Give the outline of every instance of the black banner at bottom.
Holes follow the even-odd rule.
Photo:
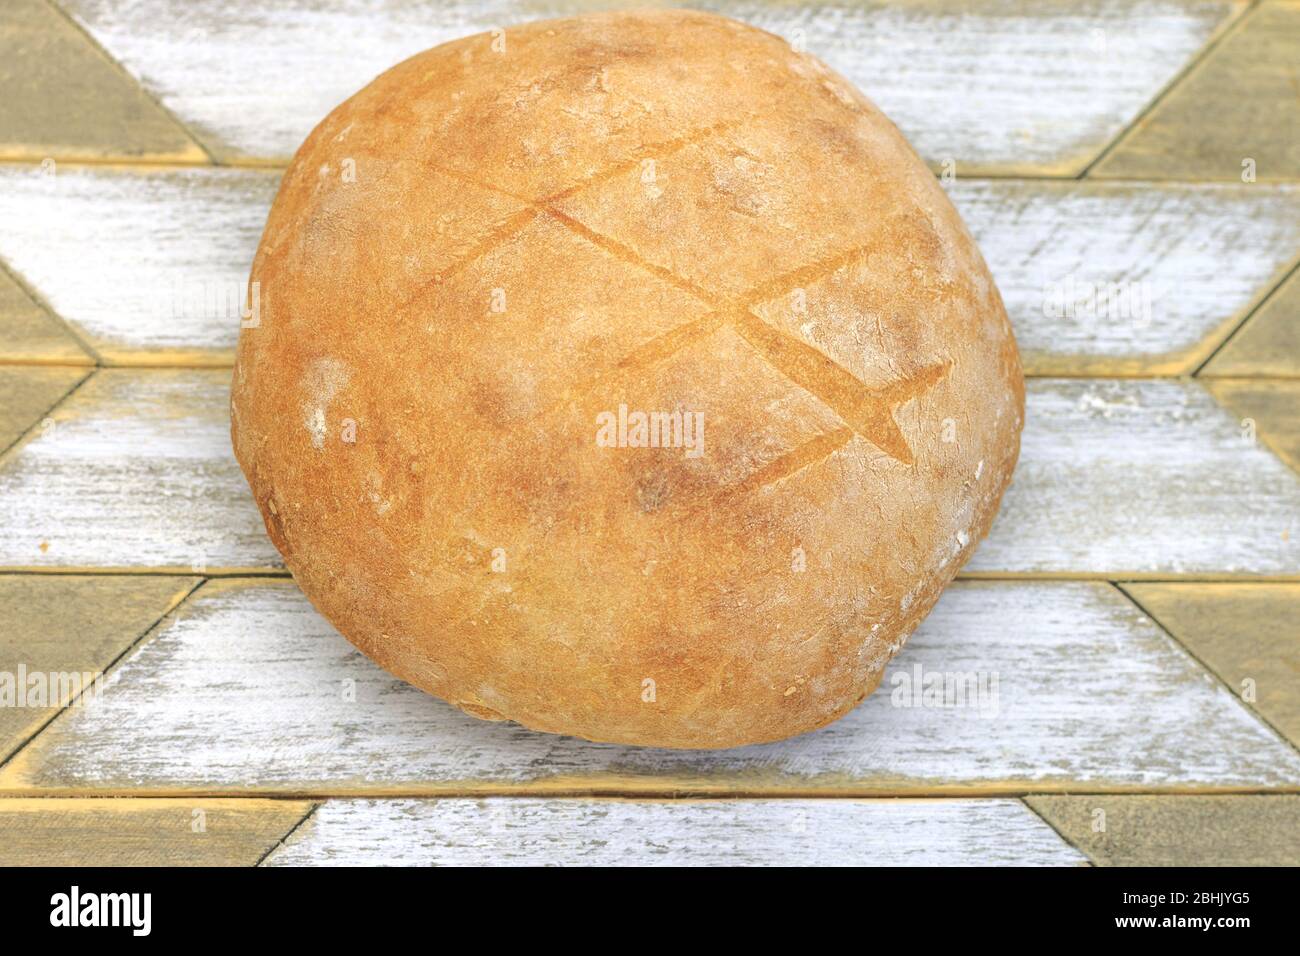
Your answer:
[[[376,935],[454,922],[461,931],[488,932],[494,943],[511,935],[555,934],[558,920],[577,938],[610,938],[606,933],[654,934],[684,921],[733,942],[752,933],[763,940],[775,924],[815,926],[840,933],[859,922],[872,939],[890,931],[943,935],[1009,933],[1035,928],[1072,942],[1099,936],[1180,939],[1196,934],[1227,944],[1256,929],[1282,930],[1291,921],[1283,914],[1290,872],[1236,869],[963,869],[747,871],[618,869],[613,871],[497,869],[447,871],[250,869],[36,869],[0,871],[6,886],[0,898],[7,942],[32,934],[125,940],[277,942],[345,944],[351,939],[374,942]]]

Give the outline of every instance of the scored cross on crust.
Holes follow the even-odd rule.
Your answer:
[[[735,298],[716,294],[685,277],[649,261],[628,246],[594,230],[554,205],[595,185],[636,169],[646,159],[661,159],[720,134],[737,124],[725,122],[705,127],[683,137],[638,148],[632,155],[541,199],[526,197],[439,164],[427,163],[435,172],[525,204],[523,209],[502,220],[460,258],[436,274],[407,302],[407,306],[520,232],[539,217],[547,217],[611,255],[690,294],[710,308],[708,313],[647,341],[617,362],[610,372],[570,388],[559,404],[567,403],[615,375],[648,367],[725,327],[735,330],[770,366],[826,404],[847,426],[825,433],[764,466],[736,487],[739,491],[764,486],[834,453],[857,435],[903,464],[912,464],[915,458],[895,419],[894,410],[943,381],[953,366],[950,359],[926,366],[904,378],[880,387],[870,387],[820,350],[766,322],[753,311],[760,304],[823,278],[854,262],[868,251],[867,246],[858,246],[764,282]]]

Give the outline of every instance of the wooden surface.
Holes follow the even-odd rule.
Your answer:
[[[93,375],[0,460],[0,522],[7,531],[0,545],[0,565],[18,567],[124,567],[192,571],[236,567],[277,567],[279,556],[269,541],[229,448],[229,372],[99,370]]]
[[[1017,0],[793,4],[772,0],[663,4],[726,12],[796,42],[824,59],[876,100],[932,164],[954,159],[964,173],[1078,172],[1243,6],[1228,2],[1056,0],[1026,4]],[[522,6],[501,0],[449,3],[425,0],[303,0],[270,12],[262,0],[134,0],[64,0],[63,6],[215,154],[225,160],[283,162],[296,148],[318,119],[384,69],[435,44],[517,22],[604,8],[655,6],[646,0],[601,3],[584,0],[534,0]],[[339,42],[347,43],[348,56],[339,56]]]
[[[323,804],[265,861],[268,866],[372,865],[470,865],[489,860],[497,865],[718,866],[758,865],[947,866],[998,865],[1082,865],[1088,861],[1017,800],[839,801],[811,800],[753,801],[520,800],[462,799],[336,800]]]
[[[1300,747],[1300,696],[1294,692],[1300,673],[1300,585],[1284,584],[1274,585],[1145,583],[1124,584],[1124,590],[1200,661],[1222,679],[1225,686],[1296,745]]]
[[[1243,440],[1240,417],[1221,406],[1195,381],[1159,380],[1033,379],[1028,384],[1028,408],[1019,466],[991,535],[964,572],[976,576],[1064,575],[1077,577],[1244,576],[1300,579],[1300,479],[1268,444],[1265,419],[1259,418],[1260,441]],[[0,569],[144,569],[222,573],[282,567],[230,452],[228,414],[229,371],[106,369],[98,370],[0,459],[0,521],[8,532],[0,542]]]
[[[1245,160],[1253,164],[1256,181],[1300,179],[1300,145],[1295,134],[1300,125],[1300,97],[1297,93],[1296,51],[1300,46],[1300,4],[1294,0],[1267,0],[1232,26],[1212,54],[1197,64],[1187,77],[1120,141],[1120,147],[1096,165],[1093,175],[1123,178],[1220,180],[1241,182]]]
[[[500,0],[291,0],[269,12],[256,0],[16,0],[0,9],[0,683],[20,671],[62,691],[0,709],[0,863],[573,863],[1300,864],[1296,828],[1300,789],[1300,136],[1297,132],[1298,4],[1217,0],[924,0],[796,4],[764,0],[705,4],[758,24],[824,57],[887,110],[931,164],[978,239],[1007,303],[1030,376],[1022,463],[991,535],[861,708],[824,730],[777,744],[707,754],[616,748],[476,720],[393,679],[351,648],[304,600],[271,547],[228,446],[228,385],[243,282],[284,162],[318,118],[383,68],[444,38],[602,4],[569,0],[512,5]],[[971,681],[972,697],[950,707],[911,691],[929,675]],[[1088,298],[1088,285],[1136,294],[1117,311]],[[92,676],[94,694],[64,692],[69,674]]]
[[[1102,582],[967,582],[953,585],[886,673],[881,690],[845,718],[817,732],[780,743],[718,752],[665,751],[592,744],[477,720],[392,678],[355,650],[317,615],[291,582],[243,580],[209,581],[111,674],[95,706],[67,711],[0,772],[0,790],[23,793],[226,792],[306,793],[586,791],[624,785],[635,792],[920,794],[947,791],[1256,789],[1300,787],[1300,757],[1117,590]],[[925,706],[920,694],[925,674],[976,674],[980,689],[956,706]]]
[[[65,866],[249,866],[258,864],[307,814],[311,805],[298,801],[240,800],[81,800],[33,799],[0,801],[0,866],[42,865]]]
[[[1293,270],[1291,274],[1231,337],[1204,367],[1201,374],[1208,377],[1224,376],[1300,378],[1300,273]]]
[[[0,450],[7,449],[36,427],[48,427],[49,415],[65,396],[87,376],[86,370],[64,367],[44,368],[36,367],[0,366]]]
[[[1293,468],[1300,470],[1300,380],[1273,381],[1248,379],[1207,379],[1207,386],[1217,400],[1234,414],[1238,421],[1252,423],[1256,430],[1258,439]]]
[[[204,153],[175,120],[151,98],[119,65],[89,42],[85,34],[62,11],[43,0],[6,0],[0,41],[0,81],[4,88],[0,116],[5,135],[0,147],[0,158],[21,158],[34,154],[60,159],[126,156],[138,159],[181,161],[203,161]],[[75,138],[65,135],[70,128],[79,131]]]
[[[1300,797],[1291,794],[1214,797],[1201,795],[1153,796],[1033,796],[1026,801],[1041,817],[1099,865],[1150,866],[1294,866],[1300,851]]]
[[[0,576],[0,613],[7,625],[0,637],[0,672],[17,675],[20,669],[42,675],[75,675],[75,680],[38,681],[44,700],[28,692],[24,706],[0,706],[0,760],[10,755],[79,695],[93,690],[107,668],[196,587],[200,579],[156,576],[43,578],[32,576]]]
[[[92,364],[93,358],[79,343],[67,325],[36,302],[9,273],[0,269],[0,362],[27,364]]]
[[[54,176],[44,176],[27,166],[0,167],[0,215],[7,224],[0,255],[45,296],[50,308],[74,327],[105,364],[231,365],[249,267],[279,180],[278,172],[205,168],[180,170],[80,167],[61,167]],[[66,268],[70,255],[81,265],[76,271]]]
[[[1080,375],[1181,374],[1194,370],[1282,277],[1300,246],[1300,189],[1291,184],[1260,185],[1250,190],[1214,186],[959,179],[948,186],[991,267],[1012,318],[1027,369],[1031,374]],[[0,256],[44,294],[52,310],[64,317],[106,364],[230,365],[240,324],[241,290],[280,176],[276,171],[204,167],[189,169],[63,167],[51,178],[22,166],[0,167],[0,215],[9,226],[0,236]],[[1052,292],[1110,283],[1139,290],[1143,307],[1116,310],[1057,307]],[[21,337],[15,328],[8,350],[32,359],[56,360],[65,343],[31,341],[45,333],[37,328]],[[67,257],[75,256],[82,268],[67,270]],[[1230,271],[1221,267],[1228,256],[1237,263]]]

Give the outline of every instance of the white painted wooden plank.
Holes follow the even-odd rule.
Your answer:
[[[1213,573],[1293,575],[1300,571],[1300,479],[1265,446],[1244,441],[1239,422],[1195,383],[1170,381],[1031,380],[1021,460],[994,529],[969,566],[971,571],[1130,575]],[[53,423],[0,459],[0,567],[74,567],[261,568],[281,566],[230,452],[226,371],[121,370],[99,371],[51,416]]]
[[[1289,186],[1168,185],[1145,189],[1124,184],[982,181],[956,181],[948,189],[977,237],[1007,302],[1028,370],[1053,373],[1188,372],[1216,338],[1212,334],[1264,293],[1300,250],[1300,188]],[[229,362],[238,332],[244,285],[277,181],[275,172],[245,170],[193,169],[144,172],[65,167],[52,179],[15,167],[0,168],[0,216],[7,224],[0,251],[64,317],[74,322],[111,361]],[[1088,304],[1087,288],[1113,284],[1138,297]],[[1054,297],[1068,291],[1076,301],[1068,309]]]
[[[716,800],[702,801],[546,800],[500,798],[454,799],[340,800],[326,802],[263,863],[269,866],[766,866],[1041,866],[1086,865],[1088,860],[1018,800]]]
[[[948,590],[886,674],[880,690],[849,716],[823,729],[785,742],[723,751],[671,751],[613,746],[536,733],[511,724],[479,721],[388,676],[345,642],[288,582],[211,581],[109,678],[96,704],[64,714],[3,771],[0,789],[168,791],[172,789],[360,792],[456,790],[471,786],[540,789],[624,786],[646,791],[821,789],[836,792],[930,792],[935,786],[1036,790],[1091,788],[1270,787],[1300,785],[1300,757],[1109,584],[1085,582],[960,582]],[[973,674],[984,683],[959,706],[937,706],[920,692],[933,675]]]
[[[1104,189],[1092,182],[956,181],[947,190],[978,242],[1006,303],[1027,370],[1045,374],[1185,374],[1193,371],[1242,315],[1280,280],[1300,252],[1300,189],[1290,186],[1114,184]]]
[[[901,127],[924,157],[935,163],[954,158],[960,167],[1076,172],[1130,120],[1241,5],[1219,0],[1089,0],[1027,4],[1019,0],[890,4],[817,2],[796,5],[766,0],[713,0],[685,5],[718,11],[777,33],[826,60],[872,97]],[[382,71],[417,52],[445,41],[522,21],[574,14],[593,8],[584,0],[541,0],[523,7],[505,0],[303,0],[269,6],[260,0],[63,0],[63,5],[163,103],[221,154],[286,158],[327,112]],[[645,0],[628,0],[600,6],[645,6]]]
[[[21,166],[0,169],[0,221],[6,223],[0,253],[65,318],[80,328],[107,361],[231,362],[253,255],[279,180],[278,173],[207,168],[174,172],[108,170],[64,165],[51,177]]]
[[[990,535],[967,566],[969,571],[1103,572],[1113,576],[1214,572],[1293,575],[1300,571],[1300,478],[1261,442],[1251,440],[1241,421],[1214,401],[1202,387],[1189,381],[1085,380],[1033,380],[1017,470]]]
[[[228,408],[229,370],[202,372],[100,370],[49,415],[45,424],[0,460],[0,564],[7,567],[165,567],[201,572],[209,566],[266,567],[280,563],[230,449]]]

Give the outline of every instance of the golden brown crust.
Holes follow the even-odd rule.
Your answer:
[[[263,317],[240,338],[232,405],[233,444],[275,544],[311,601],[358,647],[396,675],[479,716],[597,740],[675,747],[722,747],[783,738],[834,721],[874,689],[886,664],[988,530],[1017,458],[1024,402],[1018,355],[1000,298],[974,243],[937,183],[891,123],[845,81],[780,39],[715,15],[661,11],[586,16],[516,28],[448,43],[403,62],[336,109],[305,141],[283,181],[254,264]],[[705,450],[598,446],[598,415],[628,410],[702,412]]]

